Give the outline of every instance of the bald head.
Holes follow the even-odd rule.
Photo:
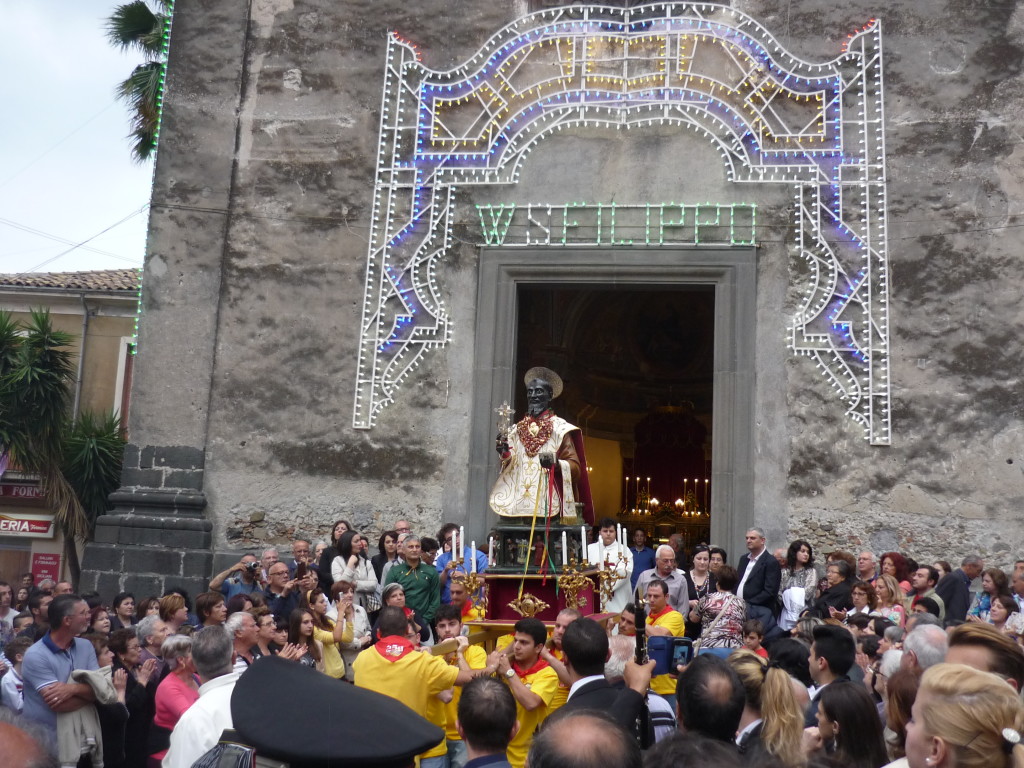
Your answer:
[[[0,707],[0,746],[2,746],[3,763],[6,768],[59,768],[59,762],[55,756],[49,752],[46,746],[47,736],[36,724],[4,707]]]
[[[555,714],[533,740],[527,760],[529,768],[554,768],[558,766],[572,765],[576,768],[602,768],[609,765],[621,766],[625,768],[641,768],[642,756],[636,741],[612,720],[596,712],[567,711],[564,715]]]

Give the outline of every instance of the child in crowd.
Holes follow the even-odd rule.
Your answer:
[[[21,673],[23,660],[25,653],[32,643],[29,638],[18,637],[5,645],[5,654],[11,665],[7,672],[0,680],[0,704],[9,708],[14,712],[21,713],[23,706],[23,683]]]
[[[754,619],[749,619],[743,623],[742,628],[744,639],[743,645],[747,649],[761,657],[767,659],[768,657],[768,652],[762,645],[764,637],[764,628],[761,621]]]

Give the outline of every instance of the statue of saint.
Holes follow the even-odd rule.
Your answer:
[[[496,449],[501,457],[501,469],[490,496],[490,506],[499,516],[517,518],[544,517],[564,513],[570,516],[578,515],[574,503],[583,503],[583,516],[587,523],[593,524],[593,510],[581,430],[550,411],[551,400],[559,396],[564,388],[561,378],[549,369],[538,367],[529,370],[525,377],[528,413],[505,432],[498,432]]]

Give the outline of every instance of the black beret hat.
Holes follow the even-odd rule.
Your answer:
[[[436,745],[445,738],[445,732],[396,699],[340,681],[308,667],[272,656],[257,660],[240,677],[234,688],[231,703],[234,730],[261,755],[290,763],[293,768],[346,768],[351,767],[404,768],[411,765],[414,757]]]

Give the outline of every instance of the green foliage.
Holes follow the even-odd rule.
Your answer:
[[[106,27],[108,40],[114,45],[125,51],[135,49],[151,56],[159,55],[161,48],[163,24],[166,17],[163,13],[155,12],[142,0],[135,1],[117,7],[107,21]],[[160,3],[161,10],[166,9],[166,4]]]
[[[64,455],[63,472],[81,503],[90,527],[95,523],[95,518],[108,509],[108,496],[119,486],[125,442],[120,418],[111,413],[104,415],[83,412],[70,428],[64,443]]]
[[[106,496],[117,486],[124,444],[118,418],[84,415],[73,425],[70,418],[71,387],[75,377],[74,355],[69,349],[74,342],[74,335],[54,329],[48,310],[33,310],[28,321],[20,323],[13,320],[10,313],[0,311],[0,452],[6,451],[23,470],[39,475],[42,488],[67,540],[86,537],[95,516],[106,509]]]
[[[0,378],[0,440],[11,451],[12,457],[28,471],[41,472],[41,467],[59,461],[62,440],[66,427],[69,402],[69,385],[74,375],[71,353],[67,348],[73,341],[71,334],[54,329],[48,312],[33,310],[29,321],[19,328],[26,334],[8,336],[6,348],[0,350],[0,360],[4,360],[4,369]]]
[[[125,102],[131,111],[132,156],[139,162],[147,160],[155,150],[159,117],[159,104],[160,86],[166,65],[163,59],[163,37],[168,17],[169,4],[164,0],[155,0],[156,11],[144,0],[135,0],[116,8],[108,19],[106,26],[108,40],[115,46],[124,50],[137,50],[145,55],[146,61],[134,69],[131,75],[116,87],[118,98]]]

